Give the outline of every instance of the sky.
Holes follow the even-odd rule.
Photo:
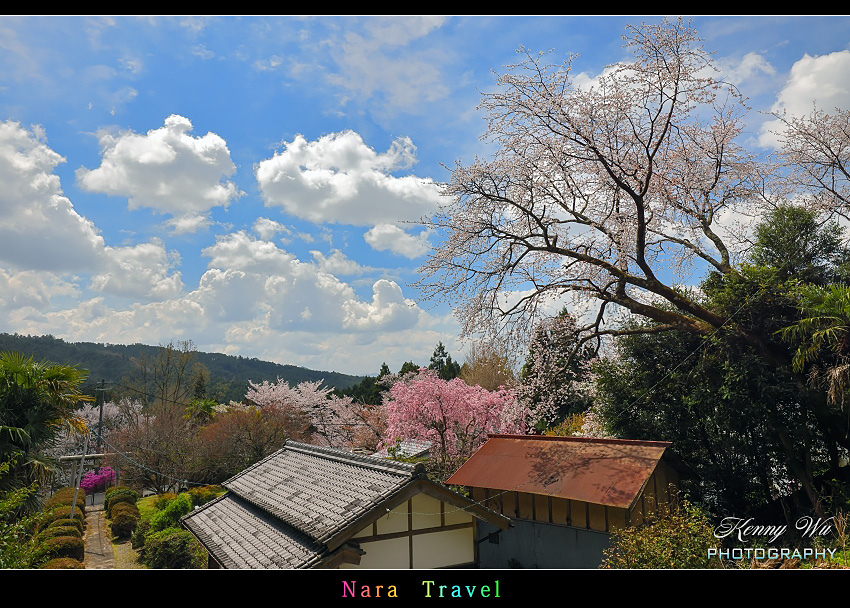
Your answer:
[[[574,73],[592,79],[609,65],[628,58],[621,41],[627,24],[660,22],[660,16],[301,16],[297,17],[121,16],[6,16],[0,24],[0,331],[93,342],[162,344],[191,339],[199,349],[353,374],[376,374],[384,361],[396,372],[406,360],[426,365],[438,341],[460,362],[467,348],[449,303],[426,300],[415,284],[419,268],[441,237],[417,222],[440,207],[439,183],[449,180],[451,166],[493,153],[481,136],[487,126],[477,108],[482,93],[494,90],[494,73],[521,59],[516,50],[550,51],[558,62],[575,53]],[[750,99],[745,142],[758,153],[772,151],[771,110],[806,114],[815,102],[822,108],[850,107],[850,17],[696,16],[692,22],[726,78]]]

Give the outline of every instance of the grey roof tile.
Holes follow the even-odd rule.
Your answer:
[[[287,523],[319,542],[325,541],[344,528],[373,507],[399,491],[421,472],[421,467],[354,454],[348,452],[293,442],[287,442],[286,447],[222,484],[234,494]]]

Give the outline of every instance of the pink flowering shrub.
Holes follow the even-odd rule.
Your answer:
[[[113,483],[116,477],[112,468],[105,466],[96,471],[91,471],[87,472],[80,483],[80,487],[85,490],[86,494],[90,494],[96,492],[104,491],[109,483]]]
[[[449,381],[441,380],[434,371],[422,368],[416,373],[403,377],[394,383],[385,404],[387,415],[387,427],[384,444],[392,446],[398,438],[431,441],[431,471],[440,477],[447,477],[479,447],[486,441],[488,433],[526,433],[525,413],[511,389],[489,391],[479,386],[470,386],[458,378]]]

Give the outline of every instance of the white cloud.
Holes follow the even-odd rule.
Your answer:
[[[762,56],[757,53],[751,52],[745,55],[738,61],[728,59],[718,63],[724,81],[737,85],[752,79],[760,74],[775,75],[775,70],[771,64]]]
[[[319,270],[328,273],[335,275],[348,275],[361,274],[367,269],[348,257],[338,249],[334,249],[328,257],[321,252],[314,250],[310,251]]]
[[[271,240],[277,233],[282,232],[288,235],[292,235],[292,231],[288,227],[281,223],[264,217],[259,217],[255,222],[253,228],[254,232],[263,240]]]
[[[828,113],[837,107],[850,109],[850,51],[844,50],[826,55],[818,56],[805,55],[792,66],[788,79],[771,110],[775,112],[785,112],[793,116],[805,116],[812,112],[814,103],[820,109]],[[782,121],[774,120],[765,123],[762,127],[759,142],[765,146],[776,146],[779,138],[772,132],[781,131]]]
[[[365,144],[357,133],[346,131],[325,136],[314,142],[307,142],[303,136],[297,136],[283,151],[260,163],[255,172],[266,206],[282,206],[289,214],[315,222],[332,222],[363,226],[402,220],[415,220],[438,209],[440,197],[436,184],[431,180],[412,176],[394,177],[389,172],[410,167],[415,159],[415,147],[409,138],[398,138],[386,153],[379,154]]]
[[[164,226],[174,235],[193,233],[206,228],[214,223],[209,216],[201,213],[195,214],[186,214],[170,218],[164,222]]]
[[[176,295],[182,287],[179,273],[169,274],[176,261],[160,241],[124,247],[109,247],[92,222],[78,214],[69,199],[62,194],[59,177],[52,172],[64,159],[44,143],[40,128],[35,128],[31,134],[15,122],[0,123],[0,178],[3,184],[0,194],[0,262],[11,268],[22,270],[39,270],[57,273],[93,273],[92,287],[103,292],[132,297],[159,297]]]
[[[173,254],[169,254],[160,240],[156,239],[151,242],[127,247],[107,247],[105,253],[108,261],[106,270],[92,278],[92,288],[96,290],[132,298],[153,299],[161,300],[176,297],[183,288],[180,272],[169,273],[177,263]]]
[[[334,274],[360,274],[365,269],[335,249],[329,257],[317,251],[310,252],[317,263],[303,262],[271,242],[254,239],[243,230],[219,238],[216,244],[203,250],[203,254],[210,258],[209,269],[203,276],[197,291],[187,295],[217,317],[236,322],[254,320],[279,331],[390,331],[414,325],[421,311],[413,301],[403,298],[401,288],[394,282],[382,279],[374,283],[372,302],[361,301],[351,286],[339,280]]]
[[[430,230],[424,230],[417,235],[411,235],[395,225],[387,224],[378,224],[365,233],[364,238],[373,249],[380,251],[388,250],[411,259],[424,255],[430,250],[430,244],[428,238],[430,234]]]
[[[407,48],[410,43],[427,35],[444,24],[445,18],[436,16],[380,18],[370,19],[363,35],[352,31],[327,41],[337,63],[337,71],[327,76],[331,82],[365,101],[379,95],[387,102],[381,106],[383,112],[401,109],[412,110],[424,102],[432,102],[447,96],[449,91],[440,66],[446,59],[446,51],[432,47],[424,51]]]
[[[128,197],[130,209],[146,208],[180,217],[197,217],[215,207],[225,207],[241,194],[233,182],[222,180],[234,173],[236,169],[224,140],[216,134],[208,133],[202,137],[191,137],[192,124],[188,119],[177,115],[171,115],[165,121],[164,127],[148,131],[144,136],[129,131],[117,134],[102,130],[97,135],[102,149],[102,165],[92,171],[82,167],[76,172],[79,185],[89,191]]]

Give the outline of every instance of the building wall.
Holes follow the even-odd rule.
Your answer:
[[[561,569],[597,568],[602,562],[604,550],[610,546],[610,537],[608,533],[567,526],[528,520],[514,520],[512,528],[502,531],[487,522],[476,521],[476,536],[478,543],[479,567],[486,569],[534,569],[538,568]]]
[[[341,568],[393,569],[414,568],[441,568],[475,563],[474,517],[465,511],[424,494],[417,495],[352,536],[364,552],[359,565],[343,564]]]
[[[657,466],[632,509],[611,507],[587,502],[537,494],[480,488],[470,488],[472,500],[483,502],[487,507],[512,519],[513,527],[500,533],[496,527],[481,521],[475,523],[480,568],[596,568],[601,564],[605,549],[610,546],[610,532],[631,524],[640,526],[647,514],[655,511],[660,503],[668,503],[671,497],[670,483],[678,488],[679,478],[675,470],[662,460]]]

